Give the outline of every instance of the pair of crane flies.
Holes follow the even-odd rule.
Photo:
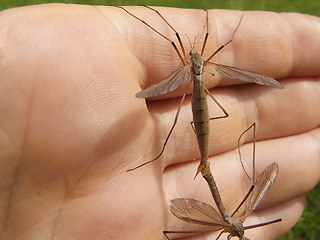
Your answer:
[[[183,56],[183,57],[173,41],[165,36],[141,19],[137,17],[122,7],[118,7],[125,11],[130,15],[143,23],[172,44],[180,59],[184,66],[173,72],[161,82],[152,85],[136,94],[137,98],[146,98],[161,95],[172,91],[185,83],[193,81],[194,83],[192,98],[192,105],[194,130],[196,134],[201,155],[200,164],[196,174],[201,172],[208,184],[214,199],[221,215],[211,206],[193,199],[175,199],[171,201],[172,204],[170,209],[175,216],[183,220],[194,223],[212,226],[216,230],[223,229],[217,239],[225,232],[229,232],[228,240],[235,235],[240,239],[248,239],[244,237],[244,230],[269,224],[280,221],[281,219],[265,223],[244,227],[242,224],[248,215],[255,209],[272,185],[277,175],[278,167],[276,163],[271,164],[259,177],[257,181],[253,180],[253,185],[239,206],[230,217],[227,213],[224,207],[215,182],[210,169],[210,163],[208,160],[208,150],[209,120],[228,117],[228,114],[221,105],[205,87],[202,80],[203,67],[209,65],[213,65],[218,73],[241,80],[282,89],[282,85],[274,79],[263,75],[230,66],[209,62],[213,57],[227,45],[231,42],[242,20],[242,16],[230,40],[222,45],[205,60],[202,57],[208,37],[208,11],[206,21],[207,31],[201,53],[201,55],[192,49],[190,52],[191,57],[191,61],[187,62],[185,51],[179,35],[176,30],[172,27],[160,13],[154,9],[146,6],[149,9],[157,13],[174,32],[178,40]],[[224,116],[209,119],[207,100],[206,102],[206,93],[212,98],[225,114]],[[127,170],[130,171],[152,162],[158,159],[162,154],[169,138],[176,124],[182,104],[184,100],[186,93],[184,93],[181,100],[172,126],[163,145],[161,152],[157,157],[134,168]],[[244,203],[246,206],[246,210],[242,217],[237,218],[233,217]],[[167,235],[164,231],[165,236],[169,239]]]
[[[228,77],[241,80],[246,82],[255,83],[281,89],[285,88],[280,83],[273,78],[261,75],[257,73],[234,67],[216,63],[210,61],[213,57],[232,41],[242,21],[243,15],[241,17],[239,22],[232,35],[231,39],[217,49],[205,60],[202,58],[209,35],[208,30],[208,13],[206,10],[206,33],[202,47],[201,54],[192,49],[190,52],[191,59],[188,63],[184,48],[179,34],[165,18],[156,10],[150,7],[146,6],[145,7],[155,12],[172,30],[178,40],[181,51],[181,53],[172,39],[170,39],[141,19],[122,7],[117,6],[133,17],[141,22],[163,38],[171,43],[174,49],[182,62],[183,66],[174,71],[163,80],[152,85],[136,94],[136,98],[148,98],[158,96],[172,91],[189,81],[188,88],[192,80],[194,83],[192,97],[192,102],[194,131],[197,137],[199,147],[201,154],[201,159],[197,174],[201,171],[208,172],[208,146],[209,120],[225,118],[229,116],[227,112],[203,84],[202,78],[203,68],[210,65],[214,66],[217,72]],[[159,154],[153,159],[133,168],[126,170],[131,171],[137,169],[160,158],[163,152],[177,122],[181,107],[185,98],[186,94],[184,92],[175,116],[174,122],[165,140],[162,148]],[[224,116],[209,118],[206,94],[208,94],[224,113]]]
[[[229,217],[224,207],[219,195],[220,202],[217,202],[216,197],[214,198],[219,211],[210,205],[194,199],[188,198],[178,198],[171,200],[170,211],[178,218],[184,221],[195,224],[205,225],[210,227],[210,231],[216,231],[221,230],[216,239],[219,239],[223,233],[229,233],[228,238],[237,237],[241,240],[249,240],[244,235],[244,231],[250,229],[260,227],[282,221],[278,219],[271,221],[247,226],[243,226],[243,223],[251,212],[255,210],[272,186],[278,174],[278,164],[274,162],[271,164],[255,179],[255,144],[256,140],[255,136],[256,128],[256,124],[254,123],[245,131],[240,135],[238,142],[238,149],[241,163],[243,167],[240,150],[240,139],[252,126],[254,130],[253,151],[253,157],[252,155],[253,163],[252,186],[238,206]],[[175,231],[163,231],[166,238],[170,240],[168,234],[187,233],[195,233],[197,232]],[[222,205],[223,210],[221,212],[221,206],[218,205]],[[246,172],[245,170],[246,175],[250,178]]]

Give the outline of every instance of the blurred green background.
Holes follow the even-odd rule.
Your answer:
[[[71,3],[98,5],[104,5],[108,4],[115,5],[141,5],[162,6],[186,8],[199,8],[203,9],[218,8],[226,9],[249,10],[264,10],[280,12],[297,12],[306,13],[319,16],[320,12],[320,4],[319,0],[183,0],[185,1],[177,0],[104,0],[62,0],[58,1],[42,0],[0,0],[0,10],[2,9],[20,6],[35,4],[54,2]]]
[[[206,9],[217,8],[243,10],[263,10],[279,12],[297,12],[320,16],[320,0],[223,0],[187,0],[183,1],[177,0],[143,0],[135,0],[131,1],[127,0],[77,0],[53,1],[47,0],[0,0],[0,10],[14,7],[52,2],[73,3],[95,5],[104,5],[108,4],[117,5],[141,5],[162,6],[186,8],[197,8]],[[280,238],[282,240],[320,240],[320,183],[319,185],[307,194],[307,202],[304,213],[299,221],[292,230]]]

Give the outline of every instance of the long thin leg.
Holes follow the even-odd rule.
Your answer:
[[[252,192],[255,186],[255,151],[256,133],[256,124],[255,122],[252,124],[244,131],[243,132],[238,139],[238,152],[241,164],[244,171],[248,178],[251,179],[245,169],[243,163],[241,156],[240,147],[240,141],[244,134],[248,132],[252,127],[254,128],[254,132],[253,151],[253,158],[252,156],[253,162],[253,172],[252,185],[251,187],[243,199],[238,206],[231,215],[232,218],[235,214],[240,208],[244,203]]]
[[[164,142],[162,149],[157,157],[133,168],[127,170],[127,172],[135,170],[158,159],[162,154],[163,153],[167,143],[170,137],[177,122],[181,108],[185,98],[187,90],[189,87],[191,82],[190,80],[187,86],[186,90],[182,97],[178,108],[175,117],[174,122]]]
[[[213,53],[211,55],[205,62],[208,62],[209,61],[219,52],[226,46],[230,43],[231,43],[234,37],[236,32],[239,27],[243,17],[243,16],[242,14],[239,22],[230,40],[226,42],[226,43],[222,45]]]
[[[167,234],[180,233],[186,233],[184,234],[193,233],[208,233],[211,231],[163,231],[163,233],[168,240],[171,240]],[[217,237],[216,240],[218,240],[224,232],[224,230],[222,230]]]
[[[216,240],[218,240],[224,232],[225,231],[221,231],[217,237]]]
[[[143,20],[133,14],[123,7],[119,6],[115,6],[113,7],[117,7],[123,10],[127,13],[141,22],[147,26],[152,30],[165,39],[171,43],[171,44],[174,48],[180,59],[184,66],[185,64],[186,66],[186,61],[184,60],[175,43],[170,39],[164,35],[147,23]],[[153,10],[155,11],[157,11],[149,7],[148,8]],[[158,13],[162,18],[163,19],[164,19],[159,13]],[[180,35],[178,40],[179,42],[180,37]],[[171,26],[170,23],[169,26]],[[166,20],[165,22],[167,22]],[[184,54],[185,56],[185,53]]]
[[[209,33],[208,32],[208,12],[209,11],[205,10],[206,12],[206,29],[207,27],[206,34],[204,40],[204,41],[201,52],[201,56],[203,56],[203,54],[207,41]]]
[[[213,120],[226,118],[230,116],[229,115],[228,113],[218,101],[210,92],[205,86],[203,86],[205,90],[210,97],[219,107],[224,113],[225,115],[216,117],[212,117],[208,119],[210,120]],[[195,134],[196,134],[196,132],[193,124],[195,123],[192,120],[191,125],[191,126]]]
[[[155,12],[156,12],[156,14],[160,16],[167,25],[173,30],[178,41],[182,52],[184,56],[185,64],[187,61],[185,50],[183,45],[179,34],[166,19],[156,10],[148,6],[143,6],[145,7]]]
[[[205,86],[203,86],[208,95],[209,95],[214,102],[218,105],[220,109],[224,112],[225,116],[221,116],[218,118],[225,118],[229,117],[229,114],[228,113],[218,101],[210,92]],[[217,118],[211,118],[208,120],[215,119],[219,119]]]
[[[253,158],[252,156],[253,162],[252,166],[253,168],[253,177],[252,181],[254,185],[255,181],[255,156],[256,138],[256,122],[255,122],[249,126],[240,136],[238,139],[238,153],[242,167],[245,173],[250,180],[251,178],[248,174],[244,167],[242,157],[241,158],[240,143],[241,139],[244,135],[246,133],[253,127],[253,132],[254,130],[253,137]]]
[[[258,224],[247,226],[244,227],[244,230],[255,228],[268,225],[282,221],[282,220],[280,217],[279,219],[273,220],[271,221]]]
[[[167,234],[173,234],[175,233],[180,234],[178,233],[182,234],[181,233],[185,234],[196,233],[207,233],[210,231],[163,231],[163,233],[168,240],[171,240]]]
[[[131,171],[135,170],[139,168],[156,160],[163,154],[164,150],[169,139],[177,122],[181,107],[185,98],[185,95],[187,94],[184,94],[181,99],[178,109],[175,116],[174,122],[164,142],[162,149],[157,157],[149,161],[145,162],[144,163],[133,168],[127,170],[128,172]]]
[[[253,184],[243,199],[238,206],[234,211],[231,216],[232,218],[236,212],[237,212],[247,199],[252,192],[254,188],[254,186]]]

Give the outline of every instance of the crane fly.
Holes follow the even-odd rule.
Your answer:
[[[165,18],[156,10],[147,6],[143,6],[155,12],[170,28],[174,32],[179,44],[181,50],[179,51],[174,41],[165,36],[147,23],[124,8],[119,6],[116,6],[144,24],[163,38],[171,43],[174,49],[182,62],[183,66],[169,74],[165,79],[146,88],[136,94],[136,98],[148,98],[165,94],[174,90],[180,86],[188,82],[194,82],[192,97],[193,123],[201,155],[200,162],[196,175],[201,171],[203,175],[209,172],[208,165],[208,147],[209,125],[209,120],[225,118],[229,116],[227,112],[203,84],[202,75],[204,66],[212,65],[218,73],[234,79],[238,79],[243,81],[272,87],[281,89],[285,88],[279,82],[272,78],[239,68],[216,63],[210,61],[215,55],[231,42],[242,20],[243,14],[230,40],[215,50],[205,61],[202,56],[209,36],[208,29],[208,13],[206,10],[206,33],[202,47],[201,54],[192,49],[190,52],[191,60],[187,62],[186,54],[179,34]],[[181,107],[186,95],[184,92],[175,116],[174,122],[164,142],[160,153],[153,159],[143,163],[126,171],[131,171],[137,169],[160,158],[165,149],[167,143],[177,122]],[[208,106],[206,98],[206,92],[225,114],[219,117],[209,118],[208,110]]]
[[[216,231],[221,230],[216,239],[219,239],[223,233],[229,233],[228,238],[237,237],[242,240],[246,240],[249,239],[244,236],[244,231],[250,229],[267,225],[282,221],[278,219],[271,221],[247,226],[243,226],[243,223],[251,212],[255,210],[272,186],[278,174],[278,164],[274,162],[271,164],[255,179],[255,169],[253,169],[252,185],[250,189],[238,206],[229,217],[228,213],[222,213],[210,205],[200,201],[190,198],[178,198],[171,200],[170,210],[173,214],[173,215],[182,220],[190,223],[210,226],[210,231]],[[255,122],[245,131],[241,135],[238,142],[239,144],[241,138],[245,132],[247,132],[249,128],[254,127],[253,156],[253,167],[255,167]],[[172,233],[196,233],[194,232],[170,231],[163,231],[163,232],[167,239],[170,239],[167,234]]]
[[[211,227],[210,230],[215,231],[222,230],[216,239],[219,239],[223,233],[229,233],[228,240],[232,237],[237,237],[242,240],[249,239],[244,236],[244,231],[250,229],[267,225],[281,221],[281,219],[277,219],[272,221],[247,226],[243,226],[243,223],[247,217],[259,204],[274,182],[278,172],[278,163],[271,163],[257,179],[257,181],[254,186],[250,190],[247,195],[241,203],[246,205],[246,211],[240,215],[235,211],[229,218],[223,218],[217,210],[210,205],[191,198],[178,198],[171,200],[170,211],[178,218],[185,221],[196,224],[206,225]],[[185,233],[187,232],[169,231],[164,231],[165,236],[170,239],[167,235],[169,233]],[[240,204],[237,209],[241,207]]]

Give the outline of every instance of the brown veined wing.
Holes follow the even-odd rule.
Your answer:
[[[242,221],[244,221],[249,214],[261,203],[261,201],[268,192],[272,186],[277,176],[278,172],[278,165],[275,161],[275,163],[270,164],[258,177],[254,184],[254,188],[252,192],[245,202],[244,206],[245,210],[241,213],[241,209],[239,212],[241,216]]]
[[[209,230],[215,231],[224,228],[225,224],[223,219],[219,213],[210,205],[190,198],[176,198],[171,201],[170,211],[178,218],[187,222],[192,223],[210,226],[213,227]]]
[[[234,79],[238,79],[246,82],[250,82],[255,83],[261,85],[269,86],[281,89],[285,88],[281,84],[273,78],[249,71],[242,69],[225,65],[213,63],[214,62],[205,62],[205,65],[212,64],[215,68],[218,73]]]
[[[191,65],[190,63],[176,70],[169,75],[163,80],[159,82],[155,83],[149,87],[137,93],[136,96],[138,98],[147,98],[162,95],[166,93],[170,92],[174,90],[185,83],[190,79],[191,75]]]

